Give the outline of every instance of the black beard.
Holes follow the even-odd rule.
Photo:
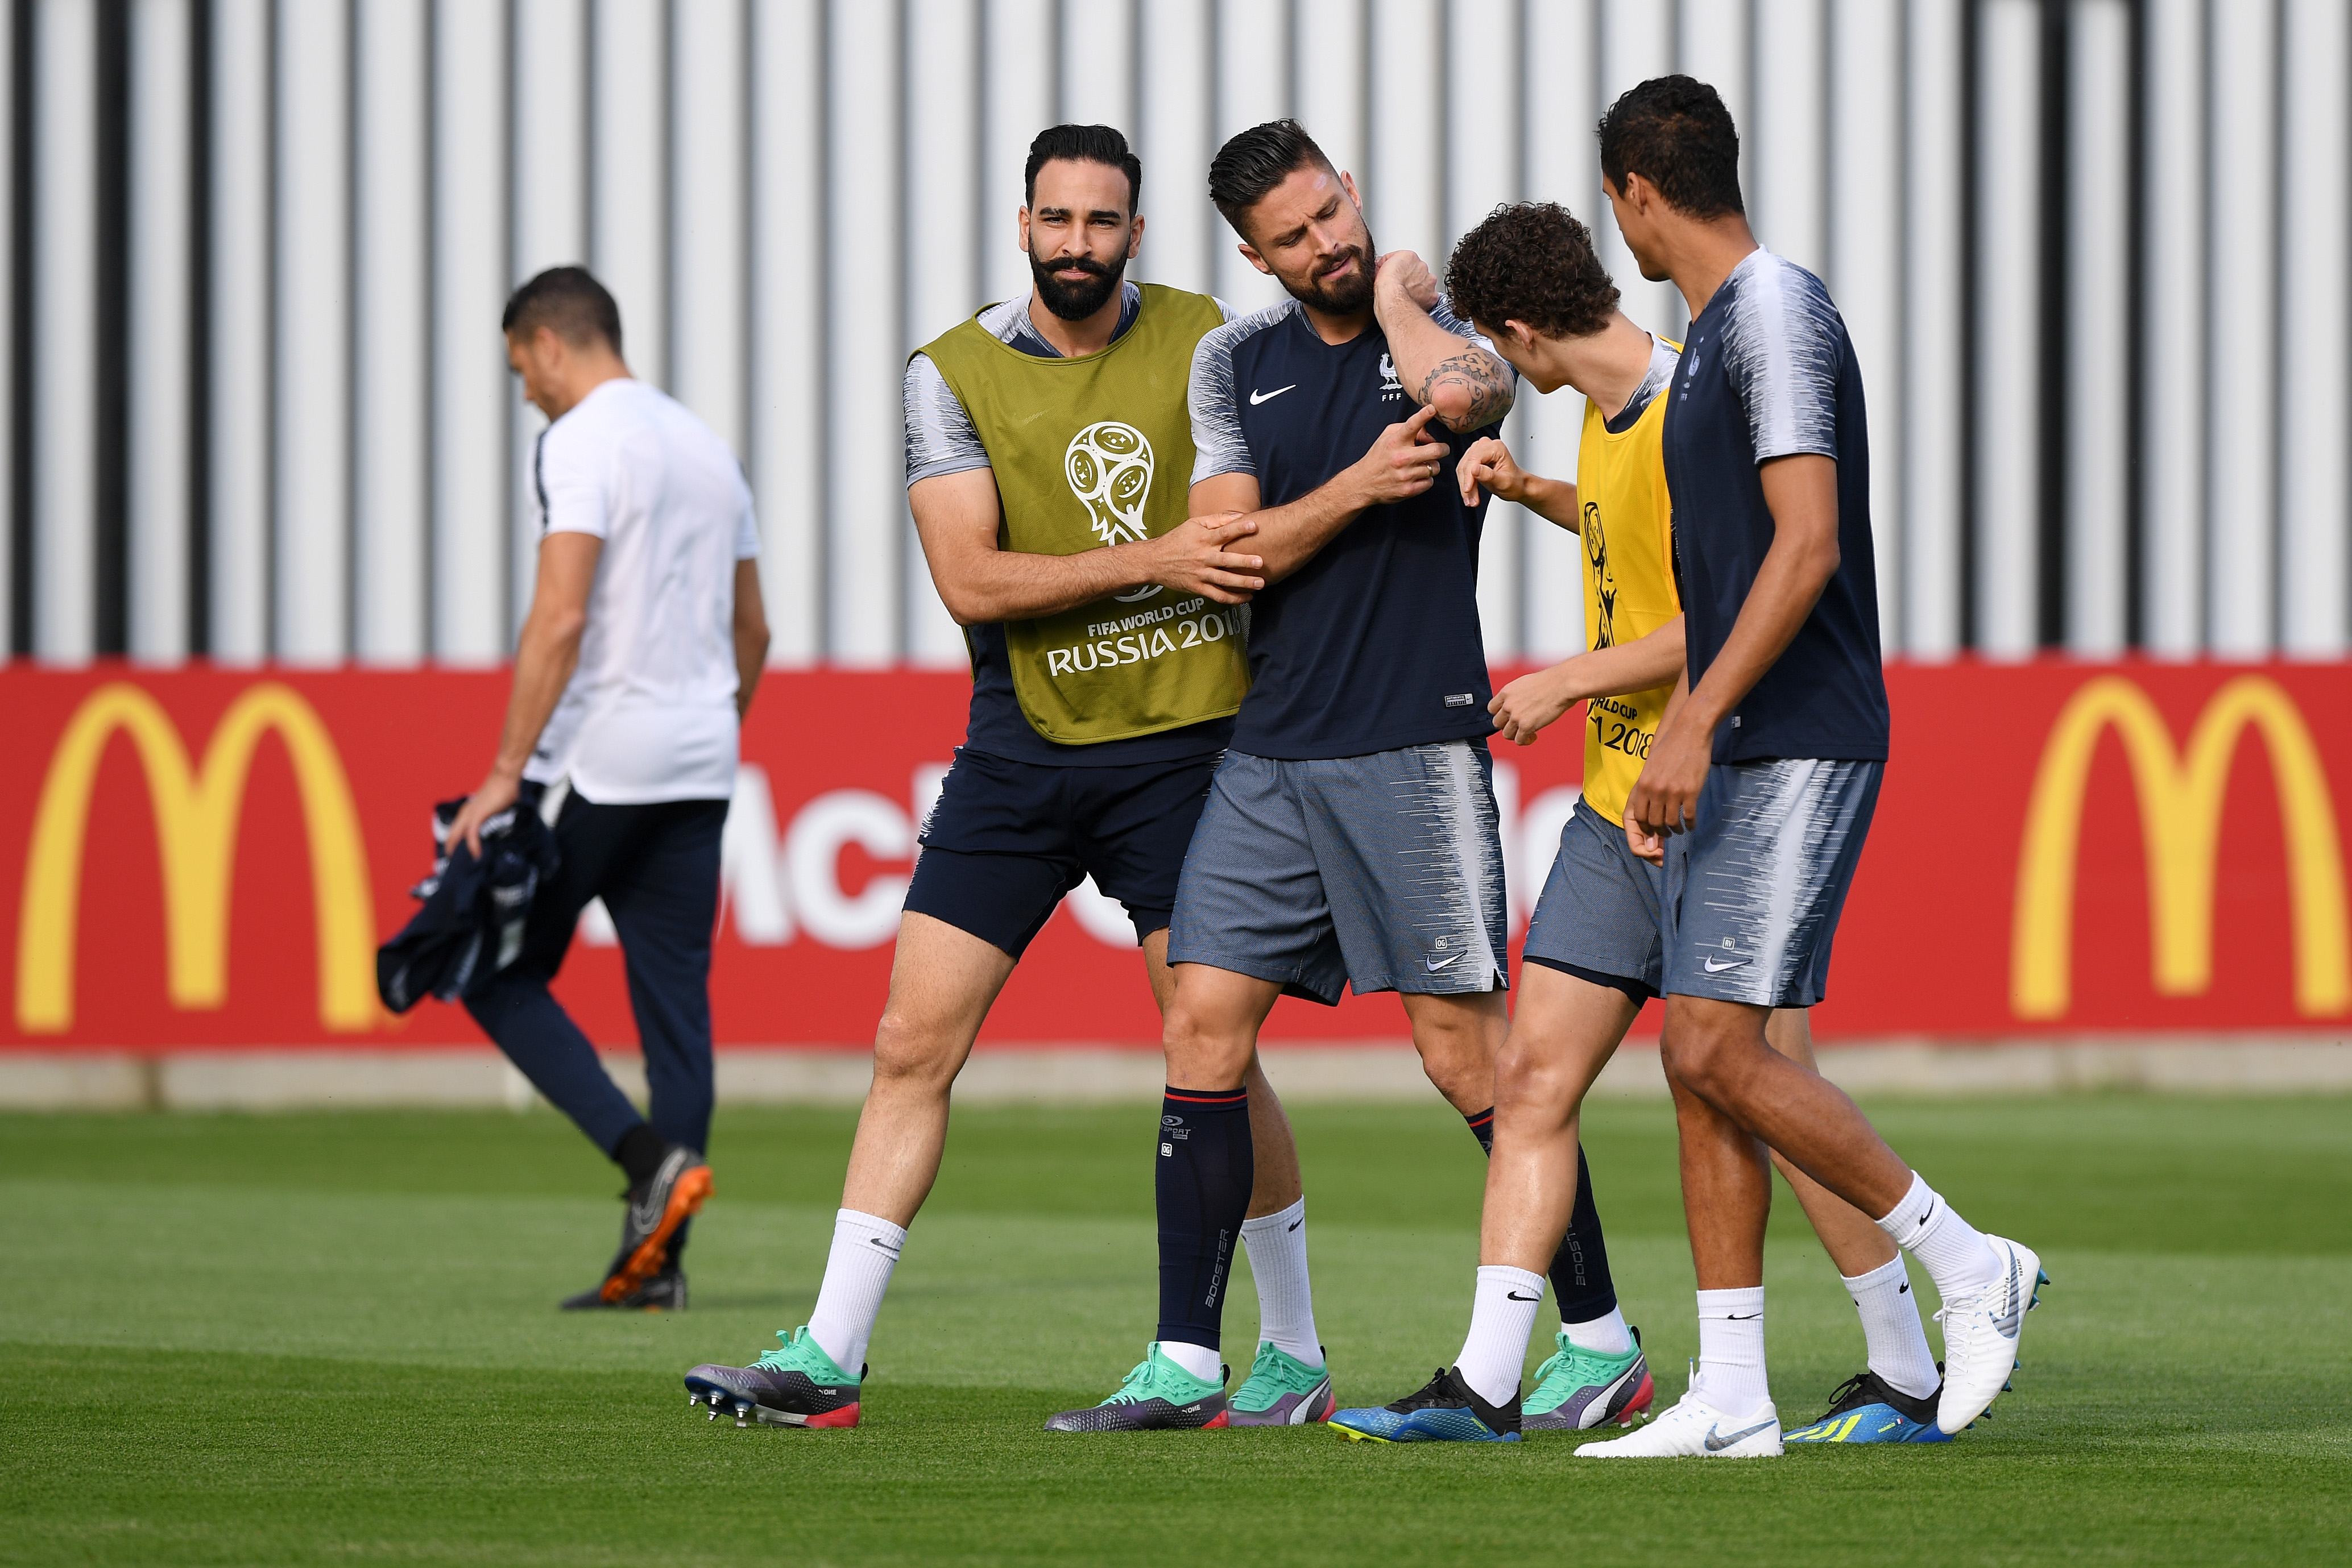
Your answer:
[[[1360,265],[1354,273],[1332,285],[1312,280],[1305,290],[1290,287],[1287,291],[1301,301],[1327,314],[1344,317],[1358,314],[1369,307],[1374,293],[1373,252],[1368,234],[1365,247],[1349,247],[1349,253],[1356,255]]]
[[[1032,253],[1031,265],[1038,296],[1051,313],[1062,320],[1075,321],[1088,319],[1102,309],[1121,288],[1126,257],[1121,256],[1116,267],[1108,268],[1089,256],[1059,258],[1048,263]],[[1054,274],[1071,268],[1082,269],[1088,276],[1077,283],[1066,282]]]

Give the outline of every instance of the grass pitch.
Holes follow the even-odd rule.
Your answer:
[[[749,1360],[808,1313],[824,1253],[853,1117],[835,1112],[731,1112],[713,1136],[719,1190],[692,1244],[693,1311],[675,1316],[560,1316],[555,1300],[593,1281],[615,1232],[614,1173],[551,1113],[0,1118],[0,1562],[965,1563],[1134,1560],[1395,1563],[1550,1557],[1716,1563],[2344,1563],[2352,1552],[2352,1103],[2075,1099],[1874,1106],[1881,1129],[1976,1221],[2035,1244],[2053,1278],[1998,1417],[1947,1448],[1796,1449],[1780,1462],[1593,1465],[1558,1437],[1507,1447],[1349,1445],[1323,1428],[1080,1438],[1041,1432],[1045,1414],[1104,1396],[1139,1355],[1154,1314],[1150,1109],[960,1112],[940,1186],[915,1229],[876,1336],[862,1428],[835,1434],[738,1428],[688,1412],[678,1375],[699,1359]],[[1426,1107],[1300,1107],[1320,1322],[1344,1403],[1377,1403],[1416,1386],[1460,1344],[1483,1165],[1467,1133],[1433,1098]],[[1664,1403],[1679,1394],[1696,1339],[1667,1110],[1617,1103],[1592,1108],[1587,1141],[1627,1315],[1644,1327]],[[1851,1307],[1783,1188],[1769,1259],[1774,1393],[1792,1426],[1863,1359]],[[1228,1313],[1231,1360],[1246,1361],[1256,1308],[1243,1270]]]

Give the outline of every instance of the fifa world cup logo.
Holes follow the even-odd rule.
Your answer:
[[[1085,427],[1073,437],[1065,453],[1065,474],[1074,496],[1086,507],[1096,536],[1105,546],[1149,539],[1144,513],[1153,476],[1153,455],[1148,440],[1138,429],[1118,421],[1101,421]],[[1161,591],[1156,584],[1116,596],[1122,602],[1140,601]]]

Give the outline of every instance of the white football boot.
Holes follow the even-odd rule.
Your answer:
[[[1611,1458],[1689,1457],[1727,1458],[1782,1456],[1782,1435],[1775,1406],[1768,1399],[1744,1417],[1735,1419],[1706,1402],[1693,1390],[1658,1417],[1621,1437],[1581,1445],[1575,1451],[1579,1457]]]
[[[2000,1259],[2001,1270],[1988,1285],[1947,1300],[1936,1317],[1942,1322],[1945,1340],[1944,1387],[1938,1403],[1937,1423],[1943,1434],[1956,1435],[1983,1415],[2006,1386],[2017,1362],[2016,1353],[2025,1315],[2038,1301],[2038,1286],[2047,1282],[2036,1253],[2021,1244],[1990,1234],[1985,1239]]]

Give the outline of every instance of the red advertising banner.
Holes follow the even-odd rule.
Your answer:
[[[2352,808],[2352,665],[2081,664],[1891,666],[1895,750],[1815,1026],[1822,1038],[1985,1038],[2119,1030],[2342,1030],[2352,1010],[2344,825]],[[0,669],[14,744],[0,764],[0,1050],[440,1045],[481,1038],[460,1009],[428,1002],[403,1019],[384,1016],[373,995],[373,947],[412,913],[406,888],[428,868],[428,807],[478,780],[492,749],[508,684],[503,673]],[[967,681],[957,673],[772,672],[751,714],[728,835],[713,1007],[721,1044],[856,1044],[868,1040],[882,1002],[915,831],[961,734]],[[1159,1032],[1124,913],[1087,887],[1075,893],[1036,941],[992,1017],[983,1041],[1150,1045]],[[1531,747],[1497,748],[1515,938],[1540,886],[1580,771],[1580,733],[1571,719]],[[594,1040],[633,1040],[619,951],[593,905],[557,988]],[[1326,1009],[1286,999],[1267,1035],[1297,1041],[1402,1037],[1397,1003],[1379,995]]]

